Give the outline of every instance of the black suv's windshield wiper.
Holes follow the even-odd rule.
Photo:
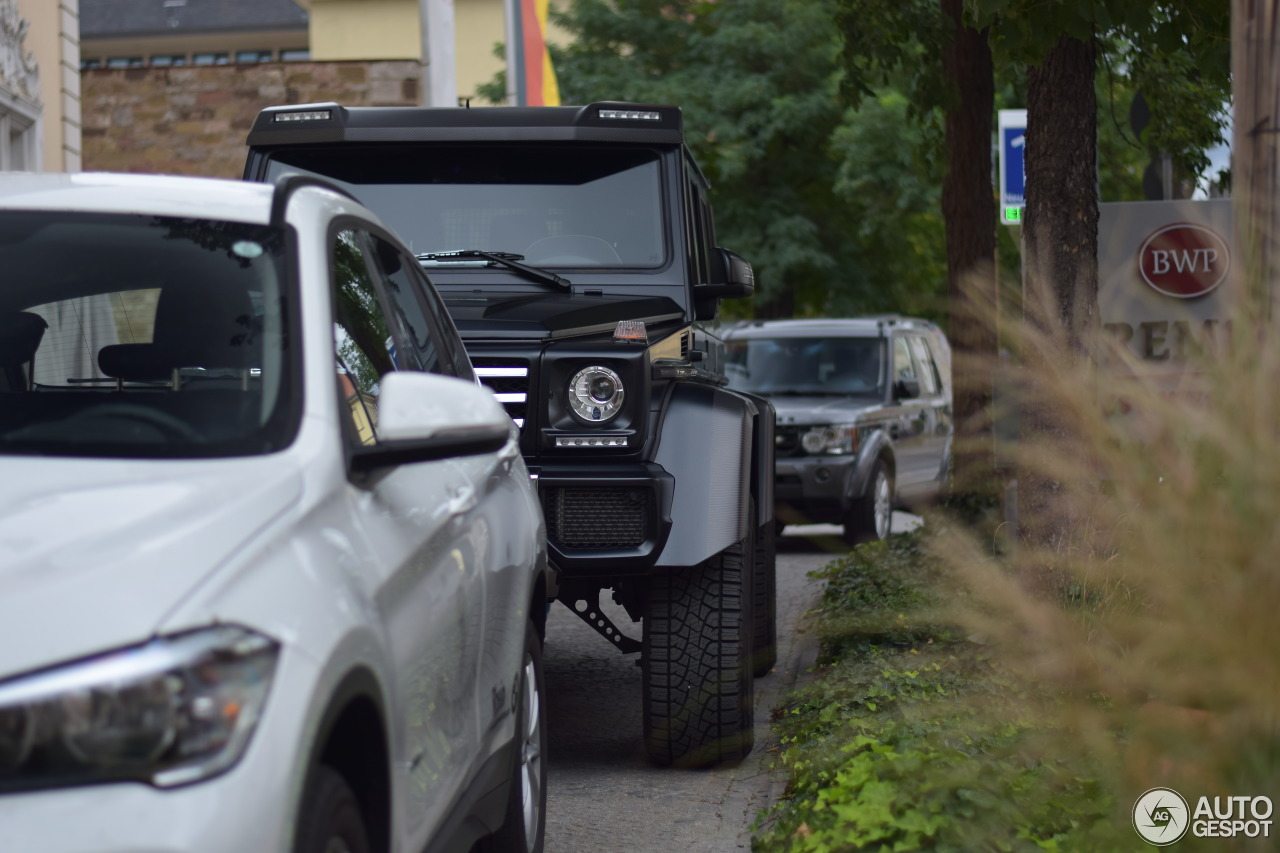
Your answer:
[[[481,259],[511,269],[534,281],[552,285],[565,290],[571,290],[571,281],[553,273],[520,263],[524,256],[517,253],[497,251],[493,252],[473,249],[442,252],[423,253],[416,256],[419,261],[449,262],[454,260]]]

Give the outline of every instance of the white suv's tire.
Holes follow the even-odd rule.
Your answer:
[[[319,765],[312,774],[299,817],[295,853],[369,853],[370,849],[362,814],[357,799],[349,784],[337,771],[325,765]]]
[[[541,853],[544,846],[547,785],[547,741],[545,689],[544,685],[541,642],[532,623],[527,623],[519,693],[517,698],[515,754],[504,825],[480,845],[482,853]]]

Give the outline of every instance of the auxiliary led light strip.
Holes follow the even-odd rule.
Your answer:
[[[627,437],[594,436],[580,437],[559,436],[555,440],[555,447],[627,447]]]

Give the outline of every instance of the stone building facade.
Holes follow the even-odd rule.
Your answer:
[[[0,0],[0,170],[47,171],[76,171],[80,166],[80,137],[78,0]]]
[[[415,106],[420,103],[421,65],[415,60],[333,62],[280,62],[210,66],[154,67],[85,70],[80,77],[83,109],[83,161],[85,170],[158,173],[240,178],[246,153],[245,140],[254,117],[263,107],[288,103],[338,102],[346,106]]]

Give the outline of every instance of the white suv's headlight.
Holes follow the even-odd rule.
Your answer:
[[[576,416],[589,423],[603,423],[613,418],[621,410],[625,396],[625,391],[621,378],[614,371],[602,366],[591,366],[578,371],[569,382],[568,397],[571,409]]]
[[[829,454],[841,455],[856,453],[858,446],[857,426],[851,424],[839,425],[814,427],[801,436],[801,445],[806,452],[812,455]]]
[[[280,648],[268,638],[234,626],[222,626],[160,640],[0,683],[0,790],[75,785],[132,779],[166,787],[204,779],[231,767],[243,753],[262,711]]]

